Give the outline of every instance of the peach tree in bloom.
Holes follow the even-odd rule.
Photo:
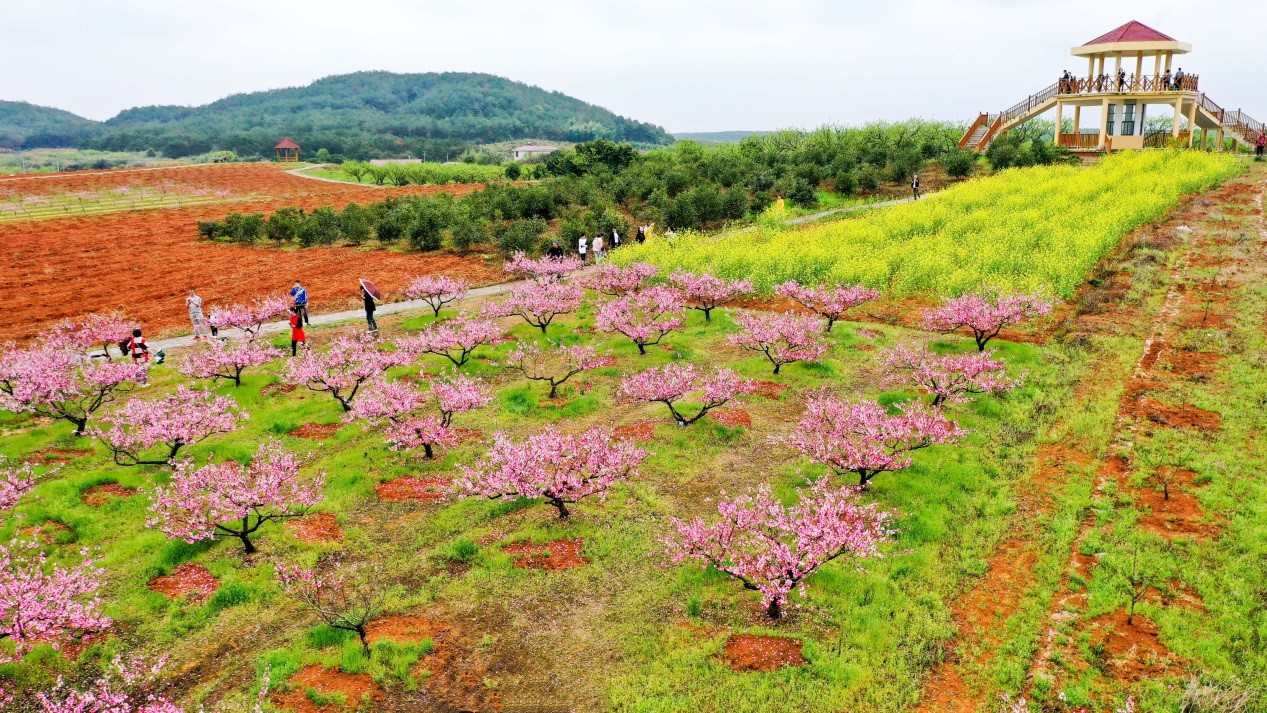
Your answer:
[[[267,522],[301,516],[322,500],[323,477],[301,478],[299,460],[276,441],[263,443],[248,466],[233,461],[196,467],[191,459],[178,462],[169,485],[156,488],[147,527],[156,527],[171,538],[193,543],[221,537],[239,538],[247,554],[257,551],[251,536]]]
[[[859,476],[859,485],[866,488],[873,477],[881,473],[901,470],[911,465],[911,452],[937,444],[955,443],[967,434],[940,411],[916,402],[899,406],[893,415],[878,403],[862,400],[846,402],[822,391],[807,399],[804,413],[787,441],[811,460],[829,467],[838,475],[853,473]]]
[[[550,426],[518,444],[502,433],[494,434],[494,446],[475,466],[460,466],[463,474],[456,486],[472,496],[541,499],[557,509],[560,519],[567,519],[570,514],[567,506],[594,495],[604,496],[616,481],[637,475],[636,469],[647,453],[626,439],[614,440],[612,431],[605,427],[592,428],[579,435],[566,435]]]
[[[134,399],[117,411],[101,418],[102,426],[91,427],[88,432],[99,439],[109,450],[116,464],[123,466],[150,465],[171,465],[182,448],[202,441],[214,435],[234,432],[247,417],[231,398],[216,395],[208,390],[192,390],[181,384],[174,393],[153,401]]]
[[[136,325],[135,321],[118,311],[109,313],[93,313],[82,319],[76,320],[64,320],[55,325],[43,338],[46,343],[74,348],[78,350],[86,350],[100,345],[104,351],[100,355],[110,359],[110,347],[117,349],[120,342],[131,338],[132,330]]]
[[[346,412],[351,411],[353,402],[362,386],[367,382],[382,375],[387,369],[407,363],[413,356],[406,350],[388,352],[383,349],[373,334],[360,332],[336,337],[325,352],[310,350],[289,361],[282,375],[284,382],[305,386],[312,391],[329,393]]]
[[[113,660],[110,671],[100,676],[85,688],[72,688],[61,678],[50,692],[36,694],[40,713],[183,713],[183,709],[167,698],[154,693],[159,673],[166,663],[166,656],[147,666],[139,656],[125,661],[120,655]],[[258,701],[254,713],[260,713],[262,704]]]
[[[830,333],[835,323],[843,318],[849,309],[880,296],[880,292],[858,285],[840,285],[813,287],[801,285],[794,280],[776,286],[776,294],[795,301],[803,307],[826,319],[825,333]]]
[[[549,325],[557,316],[574,312],[579,309],[584,298],[584,289],[574,285],[556,282],[529,282],[514,286],[507,299],[486,305],[482,313],[487,317],[498,317],[519,316],[530,325],[539,329],[545,334]]]
[[[742,583],[745,589],[760,592],[768,617],[778,621],[792,591],[797,588],[805,596],[804,580],[822,565],[845,556],[855,561],[881,557],[881,546],[894,536],[893,513],[880,510],[876,504],[860,504],[858,488],[833,486],[820,479],[796,505],[786,506],[775,498],[768,483],[759,485],[755,492],[717,503],[718,520],[711,525],[699,516],[688,521],[672,518],[677,535],[664,540],[665,551],[673,563],[692,561],[728,574]]]
[[[892,370],[885,380],[891,384],[911,384],[926,390],[933,396],[932,406],[936,407],[946,403],[962,403],[968,401],[970,395],[1004,393],[1015,388],[1019,383],[1006,377],[1006,365],[995,359],[992,353],[982,352],[943,355],[935,354],[923,347],[900,345],[880,354],[881,362]]]
[[[773,373],[778,375],[783,365],[800,361],[815,361],[828,351],[829,345],[822,338],[813,320],[807,316],[789,313],[762,313],[742,312],[736,315],[735,320],[741,331],[728,337],[727,342],[747,350],[762,354],[774,365]]]
[[[663,366],[652,368],[624,378],[618,386],[617,399],[624,402],[657,402],[665,404],[674,420],[681,425],[689,425],[697,421],[713,409],[720,407],[739,395],[755,393],[757,386],[754,382],[743,379],[730,369],[718,369],[709,373],[690,363],[673,362]],[[688,416],[678,409],[681,401],[688,401],[701,404],[693,415]]]
[[[370,562],[343,565],[327,560],[312,568],[283,565],[278,566],[277,576],[286,592],[309,607],[328,627],[356,633],[366,656],[370,655],[367,633],[368,624],[382,613],[387,603],[387,578],[381,566]]]
[[[209,312],[208,323],[218,329],[234,328],[239,330],[246,341],[253,342],[259,335],[265,322],[282,317],[289,312],[289,305],[285,300],[277,297],[260,298],[251,304],[239,304],[214,308]]]
[[[506,330],[493,321],[472,319],[466,316],[431,325],[416,334],[397,341],[397,349],[413,358],[426,354],[441,356],[447,359],[457,367],[464,365],[476,349],[482,346],[497,344],[505,338]]]
[[[571,346],[558,345],[552,342],[548,349],[543,349],[533,344],[521,344],[508,354],[501,363],[502,366],[520,373],[528,380],[546,382],[551,386],[547,398],[555,398],[559,387],[578,374],[594,369],[610,366],[614,363],[614,359],[608,355],[600,356],[594,347],[577,345]]]
[[[682,327],[685,322],[683,293],[670,287],[656,286],[635,293],[631,293],[602,304],[596,316],[596,327],[599,331],[620,333],[629,338],[637,347],[640,354],[646,355],[646,346],[657,344],[669,333]]]
[[[56,648],[76,636],[101,630],[110,625],[110,619],[100,613],[101,600],[97,595],[103,572],[88,560],[72,566],[53,565],[37,544],[29,540],[15,539],[0,545],[0,641],[12,641],[12,655],[0,651],[0,664],[18,660],[37,644],[46,643]]]
[[[455,375],[433,382],[429,394],[417,387],[404,382],[379,379],[369,383],[345,419],[349,421],[358,420],[371,425],[386,424],[385,436],[391,450],[423,449],[426,458],[433,458],[435,447],[452,447],[461,440],[451,425],[455,415],[486,406],[493,400],[492,394],[478,381],[462,375]],[[421,413],[422,409],[431,404],[438,413]]]
[[[542,283],[559,280],[571,273],[581,269],[585,264],[579,259],[572,256],[566,256],[562,258],[556,258],[545,256],[535,259],[529,258],[520,250],[512,254],[512,258],[504,267],[504,272]]]
[[[16,466],[12,465],[4,456],[0,456],[0,511],[7,511],[15,507],[21,497],[32,490],[36,484],[36,466],[31,463],[23,463]]]
[[[92,414],[144,379],[144,367],[132,363],[93,362],[77,350],[62,346],[40,345],[24,350],[18,350],[9,344],[0,358],[0,408],[18,413],[28,412],[48,418],[66,420],[76,427],[76,435],[82,435]]]
[[[1000,333],[1004,327],[1021,323],[1029,319],[1050,314],[1053,305],[1037,294],[999,294],[973,293],[954,298],[944,298],[942,305],[925,314],[923,324],[926,329],[947,333],[966,328],[972,333],[979,351],[984,351],[986,344]]]
[[[409,299],[416,300],[424,300],[433,310],[434,316],[438,317],[443,307],[460,300],[465,297],[470,287],[468,281],[441,275],[431,275],[417,278],[411,281],[406,289],[406,294]]]
[[[752,294],[754,290],[751,282],[746,280],[728,281],[709,274],[696,274],[680,270],[670,275],[669,280],[681,290],[691,308],[703,312],[706,321],[711,321],[711,311],[743,296]]]
[[[258,342],[242,340],[234,340],[227,342],[212,341],[191,348],[184,358],[176,363],[175,368],[181,373],[196,379],[210,379],[213,383],[222,379],[231,380],[235,386],[240,386],[243,373],[249,368],[258,367],[284,355],[282,351]]]
[[[578,279],[579,285],[616,298],[645,288],[651,279],[655,277],[658,271],[656,267],[645,263],[634,262],[624,267],[611,263],[604,263],[592,269],[589,273]]]

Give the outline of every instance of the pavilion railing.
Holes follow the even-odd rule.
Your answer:
[[[1120,78],[1109,75],[1101,75],[1097,77],[1073,77],[1069,79],[1060,79],[1057,84],[1059,94],[1065,95],[1111,93],[1157,93],[1171,91],[1198,91],[1199,83],[1199,75],[1185,75],[1181,77],[1173,78],[1168,82],[1164,76],[1148,75],[1139,76],[1129,75]]]
[[[1099,132],[1083,132],[1074,133],[1062,133],[1059,138],[1059,145],[1066,148],[1075,149],[1093,149],[1099,147]]]

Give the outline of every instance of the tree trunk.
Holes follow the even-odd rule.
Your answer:
[[[430,459],[434,457],[432,444],[428,443],[423,444],[425,458]]]
[[[551,399],[556,398],[556,396],[558,385],[554,381],[550,381],[551,387],[548,396]]]
[[[556,507],[559,513],[559,519],[564,520],[568,520],[570,516],[570,513],[563,501],[559,499],[551,500],[551,504]]]
[[[244,532],[238,535],[239,538],[243,544],[245,553],[248,554],[254,554],[257,550],[250,538],[248,533]]]
[[[772,619],[778,621],[781,617],[781,613],[780,606],[777,600],[772,600],[767,607],[767,615]]]
[[[365,625],[356,626],[355,630],[358,636],[364,652],[368,658],[372,654],[367,639],[367,633]]]
[[[777,375],[778,374],[780,373],[781,363],[775,362],[774,364],[774,368],[773,373]]]
[[[832,317],[827,317],[827,323],[826,328],[824,334],[831,334],[836,320]]]
[[[711,316],[712,306],[707,308],[702,308],[706,321],[707,322],[711,322]]]
[[[645,355],[646,351],[644,343],[640,342],[636,342],[638,347],[640,355]]]
[[[67,416],[66,419],[77,427],[76,428],[74,435],[83,437],[86,426],[87,418],[81,419]]]

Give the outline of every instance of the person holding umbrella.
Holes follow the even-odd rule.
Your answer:
[[[374,315],[376,308],[376,301],[381,301],[381,294],[376,286],[372,281],[362,278],[359,281],[361,289],[368,328],[370,332],[377,333],[378,327]]]

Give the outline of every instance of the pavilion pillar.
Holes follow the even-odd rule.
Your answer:
[[[1166,52],[1165,71],[1170,71],[1172,66],[1173,52]]]
[[[1105,74],[1105,60],[1106,58],[1104,54],[1100,54],[1098,57],[1098,70],[1096,73],[1097,78]]]
[[[1108,127],[1108,114],[1109,100],[1106,98],[1102,100],[1099,135],[1097,147],[1102,150],[1106,147],[1106,139]]]
[[[1180,131],[1180,121],[1182,117],[1182,101],[1176,97],[1175,103],[1175,107],[1172,130],[1172,138],[1178,139]]]
[[[1194,144],[1194,140],[1196,132],[1196,124],[1197,102],[1194,98],[1191,102],[1188,119],[1188,148],[1192,148]]]
[[[1094,77],[1095,55],[1088,56],[1088,64],[1087,79],[1088,83],[1094,82]]]
[[[1058,100],[1056,103],[1056,117],[1054,137],[1054,144],[1058,147],[1061,143],[1061,136],[1063,128],[1063,101]]]
[[[1118,51],[1115,55],[1115,66],[1112,79],[1113,87],[1116,88],[1116,83],[1121,71],[1122,61],[1122,53]]]
[[[1132,87],[1132,91],[1139,91],[1141,87],[1141,81],[1144,51],[1138,51],[1136,59],[1137,59]]]
[[[1217,151],[1221,153],[1225,151],[1225,137],[1223,128],[1220,127],[1217,131],[1216,136],[1218,146],[1217,147]]]
[[[1161,53],[1159,51],[1153,53],[1153,91],[1157,91],[1157,86],[1160,81],[1161,71]]]
[[[1074,115],[1073,119],[1074,129],[1074,135],[1081,135],[1080,105],[1076,104],[1074,106]]]

